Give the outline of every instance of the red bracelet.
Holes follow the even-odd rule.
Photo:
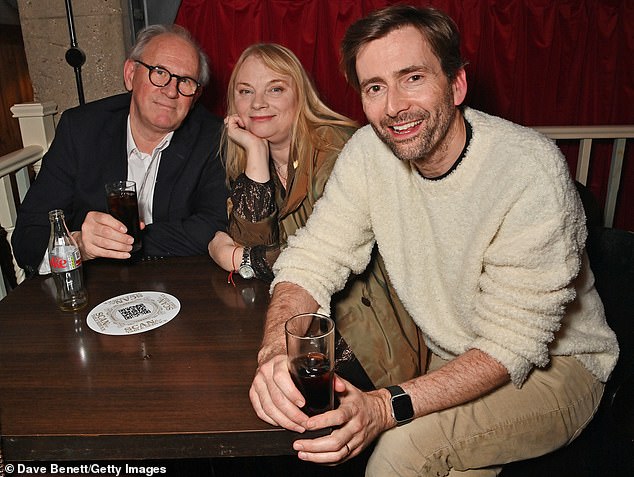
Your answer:
[[[233,277],[234,272],[236,272],[235,261],[235,253],[239,246],[235,246],[232,253],[232,265],[233,269],[229,274],[227,283],[231,283],[234,287],[236,286]]]

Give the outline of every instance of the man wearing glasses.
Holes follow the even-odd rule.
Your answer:
[[[177,26],[152,25],[139,33],[136,43],[124,65],[124,82],[128,93],[107,98],[66,111],[61,117],[53,143],[44,158],[41,171],[28,193],[20,209],[12,243],[18,263],[31,274],[36,270],[46,251],[49,234],[48,210],[60,208],[65,211],[68,226],[79,245],[84,259],[101,257],[129,259],[133,240],[121,223],[106,213],[105,183],[120,180],[136,181],[140,215],[143,225],[143,255],[150,256],[207,254],[207,243],[217,230],[224,228],[226,219],[225,204],[227,192],[224,182],[224,170],[218,154],[221,121],[196,103],[210,76],[206,57],[185,29]]]

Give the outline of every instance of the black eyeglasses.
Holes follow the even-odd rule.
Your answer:
[[[195,95],[201,84],[193,78],[186,76],[181,76],[173,74],[163,67],[155,66],[151,66],[139,60],[135,60],[135,62],[142,65],[147,68],[150,82],[157,87],[165,87],[171,82],[172,78],[176,78],[178,91],[182,96],[189,97]]]

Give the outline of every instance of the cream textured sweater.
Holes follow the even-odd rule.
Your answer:
[[[573,355],[601,381],[606,381],[618,358],[617,338],[607,324],[584,249],[586,233],[583,209],[561,153],[550,140],[532,130],[469,108],[464,113],[474,132],[464,159],[450,175],[436,182],[421,177],[408,163],[398,160],[367,125],[356,133],[341,152],[323,195],[305,227],[287,241],[289,246],[276,261],[274,285],[282,280],[303,286],[327,312],[331,295],[343,287],[350,272],[359,274],[367,265],[373,245],[376,240],[395,289],[426,338],[430,350],[448,360],[476,347],[502,363],[508,369],[512,382],[520,387],[533,366],[546,367],[551,355]]]

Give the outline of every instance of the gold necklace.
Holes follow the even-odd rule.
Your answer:
[[[280,179],[281,180],[285,183],[287,179],[288,173],[288,166],[287,166],[285,175],[282,171],[282,170],[284,166],[278,166],[278,165],[273,159],[273,164],[277,174]]]

